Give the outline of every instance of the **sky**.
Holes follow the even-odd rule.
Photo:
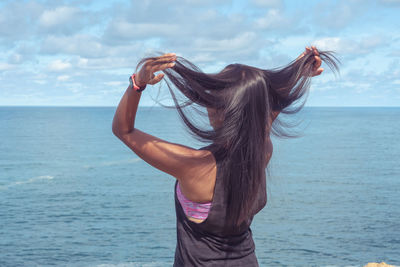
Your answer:
[[[217,72],[230,63],[240,63],[268,69],[284,66],[301,54],[306,46],[315,45],[318,49],[334,51],[341,62],[340,75],[336,76],[324,65],[325,71],[319,76],[313,78],[306,106],[400,106],[400,0],[347,0],[329,1],[238,0],[234,1],[216,0],[137,0],[93,1],[89,0],[51,1],[10,1],[0,0],[0,106],[117,106],[129,83],[128,78],[135,70],[136,65],[141,58],[160,52],[173,52],[189,60],[206,72]],[[142,93],[140,106],[154,106],[160,92],[164,104],[168,104],[171,98],[164,82],[160,85],[150,86]]]

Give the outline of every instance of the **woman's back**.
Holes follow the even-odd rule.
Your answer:
[[[177,243],[174,266],[258,266],[257,260],[254,252],[255,248],[250,227],[254,215],[266,205],[266,183],[265,178],[260,185],[254,208],[254,214],[233,231],[226,227],[226,193],[223,182],[224,178],[218,170],[221,165],[224,164],[224,159],[218,154],[214,144],[200,149],[205,149],[211,151],[215,157],[217,168],[214,191],[210,209],[207,219],[200,223],[196,223],[188,219],[177,196],[176,187],[178,180],[175,184],[175,206],[177,222]]]

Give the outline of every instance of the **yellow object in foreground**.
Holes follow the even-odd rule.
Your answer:
[[[387,264],[384,262],[380,262],[382,263],[369,263],[364,266],[365,267],[395,267],[397,266]]]

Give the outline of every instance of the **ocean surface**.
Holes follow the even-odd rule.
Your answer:
[[[112,134],[111,126],[115,107],[0,107],[0,266],[64,266],[101,267],[172,266],[176,243],[175,217],[173,188],[175,179],[145,163]],[[270,175],[268,179],[268,204],[254,219],[252,229],[260,266],[362,266],[369,262],[384,262],[400,266],[400,108],[327,108],[307,107],[299,114],[302,137],[294,139],[273,139],[274,151],[270,164]],[[135,127],[165,140],[199,148],[205,145],[195,140],[186,132],[175,110],[158,107],[139,107]]]

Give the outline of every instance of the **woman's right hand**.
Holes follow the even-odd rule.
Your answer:
[[[147,61],[143,64],[141,68],[135,77],[135,82],[139,87],[143,87],[147,84],[153,85],[159,82],[164,76],[163,72],[157,75],[153,74],[158,71],[161,71],[165,69],[173,67],[175,65],[176,55],[175,53],[168,53],[163,55]]]

